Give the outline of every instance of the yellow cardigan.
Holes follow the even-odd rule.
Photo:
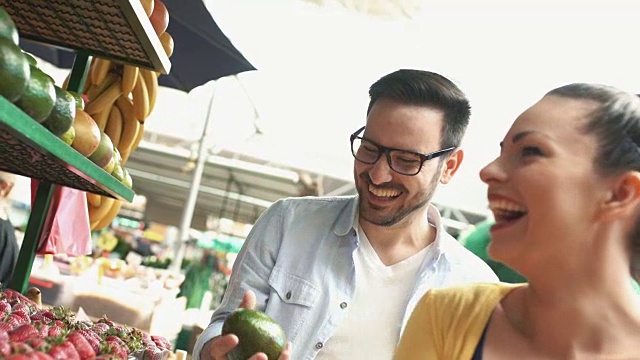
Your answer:
[[[526,284],[486,283],[480,283],[447,288],[429,290],[416,306],[408,322],[394,356],[394,360],[470,360],[481,337],[485,327],[494,309],[503,297],[509,292],[515,288]]]

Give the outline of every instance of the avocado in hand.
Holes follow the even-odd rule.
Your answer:
[[[277,360],[281,352],[285,350],[287,341],[285,333],[279,324],[269,316],[259,311],[240,308],[231,313],[224,323],[222,329],[222,334],[233,334],[237,336],[239,340],[239,344],[231,352],[227,354],[229,360],[246,360],[256,353],[261,352],[266,354],[269,360]]]

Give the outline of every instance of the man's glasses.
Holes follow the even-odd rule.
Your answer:
[[[428,154],[423,154],[405,150],[385,147],[358,135],[365,130],[364,126],[350,136],[352,153],[355,159],[366,164],[373,164],[377,162],[383,153],[386,155],[387,161],[390,168],[394,171],[400,174],[410,176],[417,175],[420,171],[424,162],[431,159],[439,157],[452,151],[456,147],[451,147],[433,152]]]

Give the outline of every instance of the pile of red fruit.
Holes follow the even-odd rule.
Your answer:
[[[0,359],[63,359],[67,360],[78,359],[82,360],[89,359],[167,359],[171,353],[171,345],[166,338],[151,335],[141,330],[116,324],[104,317],[94,322],[76,320],[74,314],[64,307],[40,308],[32,301],[18,292],[8,289],[0,293]]]

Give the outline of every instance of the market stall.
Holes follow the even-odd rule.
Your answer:
[[[63,272],[51,275],[53,253],[65,253],[76,256],[91,249],[89,229],[102,229],[115,217],[123,201],[132,201],[134,194],[125,165],[128,157],[142,137],[145,119],[153,108],[153,95],[157,88],[157,74],[169,72],[173,41],[166,31],[169,14],[160,0],[46,2],[22,0],[18,1],[0,1],[0,71],[3,81],[0,91],[0,170],[32,178],[32,207],[16,268],[7,289],[0,293],[4,336],[0,337],[0,358],[16,353],[46,353],[52,356],[58,351],[82,352],[82,359],[108,353],[117,358],[134,356],[176,357],[166,336],[147,333],[154,330],[154,322],[166,324],[156,328],[166,330],[173,320],[155,316],[157,308],[173,308],[184,300],[165,287],[130,285],[128,291],[116,271],[108,260],[95,260],[93,268],[99,273],[95,280],[63,279]],[[52,78],[40,69],[36,60],[19,47],[19,38],[26,38],[50,45],[72,49],[76,54],[70,75],[64,84],[55,84]],[[72,308],[87,308],[94,316],[86,316],[86,312],[70,313],[62,304],[42,302],[40,287],[65,288],[67,281],[75,286]],[[132,326],[125,317],[116,322],[104,316],[97,318],[98,313],[118,314],[123,310],[111,311],[107,301],[102,308],[94,309],[101,304],[91,296],[101,296],[107,300],[134,308],[153,310]],[[44,326],[48,329],[57,328],[66,340],[64,344],[45,331]],[[35,258],[45,259],[35,267],[45,276],[31,278]],[[160,279],[154,275],[147,285],[157,284]]]

